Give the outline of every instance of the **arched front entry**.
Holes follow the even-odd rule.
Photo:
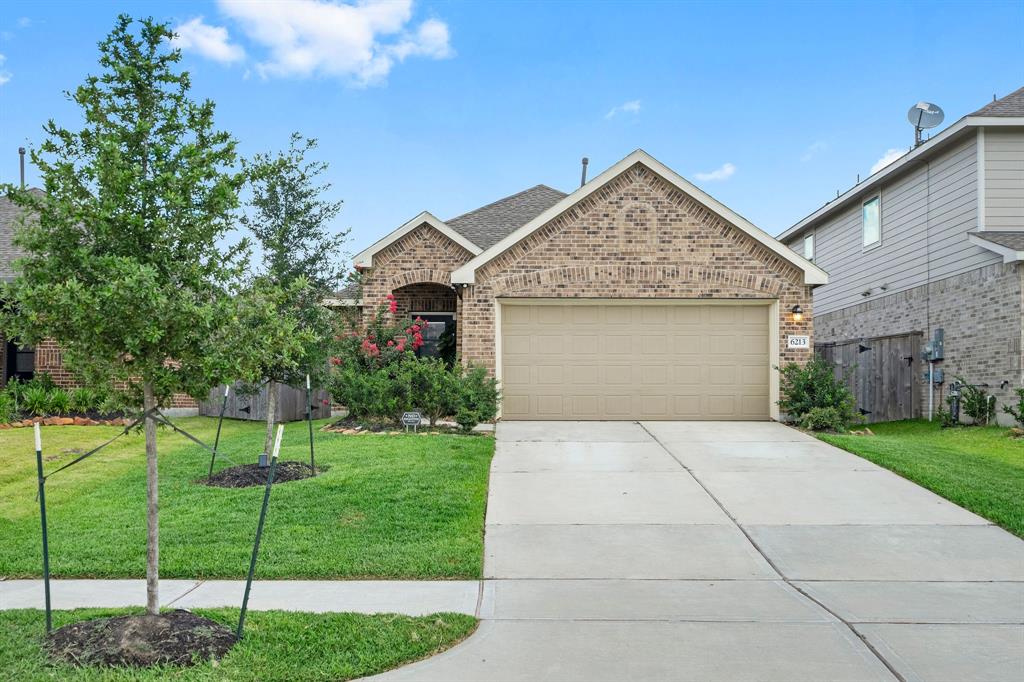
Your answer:
[[[449,336],[457,334],[457,295],[451,287],[431,282],[416,282],[392,290],[398,307],[394,317],[398,321],[411,321],[417,318],[423,319],[427,324],[423,332],[424,344],[419,351],[420,356],[437,356],[441,354],[446,332]]]

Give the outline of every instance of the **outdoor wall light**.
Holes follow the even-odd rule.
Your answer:
[[[793,321],[798,323],[803,321],[803,308],[798,304],[793,306],[791,310],[792,316]]]

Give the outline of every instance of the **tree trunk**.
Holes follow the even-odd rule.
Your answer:
[[[274,429],[278,400],[279,384],[271,380],[267,386],[268,396],[267,403],[266,430],[264,447],[263,451],[269,460],[273,444],[274,434]]]
[[[154,615],[159,614],[159,575],[158,466],[156,435],[157,426],[151,415],[144,420],[147,482],[147,544],[146,567],[147,613]],[[143,385],[144,397],[144,409],[148,411],[156,407],[156,401],[152,384],[148,382]]]

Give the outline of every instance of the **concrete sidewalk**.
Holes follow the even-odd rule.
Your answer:
[[[603,680],[729,681],[1024,680],[1024,542],[894,474],[797,431],[774,423],[653,422],[635,423],[512,422],[499,424],[487,513],[484,591],[478,632],[462,644],[431,659],[379,676],[380,680],[599,682]]]
[[[416,616],[442,612],[452,612],[476,615],[481,590],[479,581],[342,581],[270,580],[253,582],[249,603],[249,609],[313,612],[395,613]],[[146,602],[145,580],[55,580],[50,583],[53,609],[144,606]],[[207,581],[161,580],[161,606],[169,608],[240,607],[244,592],[244,581],[211,580]],[[0,609],[44,608],[44,594],[42,580],[0,580]]]

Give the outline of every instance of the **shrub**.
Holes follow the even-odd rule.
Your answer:
[[[970,385],[961,377],[956,377],[957,381],[961,383],[961,408],[964,413],[973,420],[975,425],[986,424],[995,416],[995,401],[989,396],[984,388]]]
[[[949,428],[958,426],[958,422],[953,417],[951,409],[947,409],[941,405],[939,405],[936,410],[935,416],[940,424],[941,428]],[[953,397],[946,397],[946,403],[952,407]]]
[[[1003,405],[1003,412],[1014,418],[1020,428],[1024,428],[1024,388],[1018,388],[1014,391],[1017,396],[1017,403],[1016,407],[1009,405]]]
[[[98,405],[97,392],[85,387],[81,387],[71,391],[69,407],[70,411],[75,413],[82,414],[89,412],[95,409]]]
[[[804,415],[816,408],[833,408],[843,426],[858,422],[861,418],[854,413],[855,399],[846,384],[849,375],[849,371],[841,378],[837,378],[831,364],[816,355],[802,367],[794,362],[780,368],[780,408],[792,420],[799,422]]]
[[[402,383],[397,366],[371,369],[361,368],[353,365],[337,369],[329,383],[329,390],[334,401],[343,405],[348,409],[349,415],[356,419],[375,421],[394,421],[399,415],[403,404],[401,387]]]
[[[63,389],[55,388],[48,392],[48,410],[50,414],[57,415],[64,415],[68,413],[70,404],[71,396],[69,392]]]
[[[112,390],[103,394],[101,399],[97,405],[97,412],[104,415],[108,415],[124,411],[126,404],[125,396],[120,391]]]
[[[10,396],[13,402],[13,408],[16,413],[23,409],[24,393],[29,384],[15,377],[9,380],[5,389],[5,393]]]
[[[496,381],[488,375],[486,369],[482,367],[474,367],[466,370],[460,379],[458,404],[455,415],[455,419],[462,431],[468,433],[479,423],[493,420],[497,413],[499,394]]]
[[[16,414],[14,399],[8,392],[0,392],[0,424],[5,424],[14,421]]]
[[[410,358],[405,361],[411,386],[410,400],[415,409],[419,409],[428,419],[431,426],[435,425],[438,420],[455,414],[459,406],[460,390],[459,375],[447,365],[442,358]]]
[[[821,431],[840,432],[845,431],[848,424],[848,422],[836,407],[815,407],[806,412],[800,419],[799,423],[802,428],[814,431]]]
[[[22,395],[22,402],[21,409],[30,414],[36,416],[46,416],[50,407],[49,400],[49,393],[43,386],[36,384],[30,384],[24,387]]]

